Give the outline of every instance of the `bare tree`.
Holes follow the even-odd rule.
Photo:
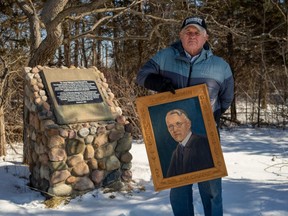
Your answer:
[[[6,78],[7,78],[8,70],[6,63],[2,57],[0,59],[4,67],[3,66],[3,71],[1,71],[1,75],[0,77],[1,81],[0,92],[0,156],[2,156],[6,155],[6,146],[5,148],[6,142],[5,127],[4,110],[3,105],[4,105],[3,101],[4,103],[3,93],[7,85]]]

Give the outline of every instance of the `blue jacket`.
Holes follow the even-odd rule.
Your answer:
[[[159,74],[165,77],[170,78],[175,89],[177,89],[200,84],[206,84],[209,92],[210,100],[216,122],[219,126],[220,116],[229,108],[234,96],[234,81],[230,66],[226,61],[221,58],[214,55],[209,47],[205,46],[202,50],[198,58],[192,63],[185,53],[180,41],[177,41],[169,47],[161,50],[154,55],[140,70],[137,76],[136,81],[139,85],[144,86],[145,80],[150,73]]]

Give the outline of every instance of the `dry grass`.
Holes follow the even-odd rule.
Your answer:
[[[44,201],[44,203],[47,209],[48,208],[56,208],[61,205],[65,205],[69,203],[71,199],[71,197],[63,197],[55,196],[51,198]]]

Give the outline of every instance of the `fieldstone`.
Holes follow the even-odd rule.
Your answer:
[[[121,179],[121,174],[122,174],[120,170],[116,169],[118,170],[115,170],[107,175],[103,182],[103,186],[106,186],[112,184],[112,183]]]
[[[40,166],[41,165],[37,164],[33,167],[32,172],[32,174],[35,179],[39,179],[40,177]]]
[[[39,162],[38,161],[38,155],[34,150],[32,153],[32,161],[35,163]]]
[[[111,130],[115,128],[115,123],[111,124],[106,125],[106,129],[109,130]]]
[[[82,122],[82,126],[86,128],[89,128],[90,126],[91,125],[87,122],[83,123]]]
[[[25,73],[30,73],[30,72],[32,68],[30,67],[24,67],[23,69]],[[33,74],[32,73],[32,75],[33,75]]]
[[[125,186],[124,183],[119,180],[117,181],[115,181],[105,187],[109,187],[111,190],[116,191],[121,191],[124,186]]]
[[[131,153],[130,152],[126,152],[122,154],[120,160],[122,163],[128,163],[132,161],[133,157]]]
[[[64,183],[69,184],[73,184],[77,181],[77,177],[73,176],[69,176],[66,180],[66,182]]]
[[[47,116],[48,111],[47,110],[43,110],[42,108],[42,110],[38,112],[38,117],[41,121],[45,120],[49,120],[49,118]],[[45,125],[45,127],[47,128],[42,127],[44,126],[42,123],[41,125],[41,131],[45,131],[43,130],[51,128],[55,128],[59,127],[55,124],[51,124],[46,127]]]
[[[115,142],[109,142],[109,146],[110,144],[113,148],[113,150],[114,152],[117,145],[117,141],[113,141]]]
[[[34,141],[36,141],[36,137],[37,138],[35,130],[33,130],[31,135],[31,139]]]
[[[61,135],[63,138],[67,138],[69,133],[68,130],[61,128],[59,130],[60,137]]]
[[[40,96],[38,92],[33,92],[33,94],[35,98],[39,98]]]
[[[85,144],[83,139],[69,139],[67,143],[66,148],[67,153],[70,157],[70,155],[75,155],[81,153],[83,153],[85,149]]]
[[[55,116],[52,115],[54,115],[52,111],[50,109],[48,112],[47,110],[46,116],[47,118],[51,118]]]
[[[49,166],[52,171],[53,171],[59,170],[57,171],[62,170],[68,169],[68,167],[66,163],[62,161],[58,161],[56,162],[49,162]]]
[[[120,125],[125,125],[127,120],[126,121],[126,117],[122,115],[120,117],[119,115],[116,119],[117,123],[122,124]]]
[[[83,161],[82,161],[78,163],[73,167],[72,171],[71,171],[74,176],[83,176],[89,173],[89,168],[87,164]]]
[[[102,85],[101,87],[102,83],[100,81],[99,85],[100,83],[99,87],[102,91],[104,99],[105,97],[106,99],[106,103],[109,105],[107,98],[108,98],[107,91],[106,93],[105,87],[104,89]]]
[[[90,129],[90,133],[91,135],[95,135],[97,131],[97,128],[94,126],[93,125]]]
[[[129,170],[124,170],[122,173],[121,177],[124,182],[130,182],[132,179],[132,172]]]
[[[46,147],[40,142],[36,142],[38,143],[35,143],[34,149],[35,151],[38,155],[43,154],[48,151],[46,151]]]
[[[109,98],[108,94],[107,96],[106,103],[109,104],[107,105],[112,107],[115,106],[113,102],[113,100],[107,98]]]
[[[99,135],[107,132],[106,127],[102,126],[101,126],[97,128],[97,134],[99,134]]]
[[[81,154],[76,154],[78,155],[74,155],[68,158],[67,162],[68,166],[72,167],[76,165],[78,163],[83,161],[83,155]]]
[[[76,132],[74,130],[70,130],[68,136],[69,139],[75,138],[76,136]]]
[[[115,151],[119,152],[123,152],[128,151],[131,149],[132,145],[132,140],[133,142],[131,134],[127,133],[125,133],[124,136],[117,141],[117,148],[116,146]]]
[[[48,104],[45,100],[42,105],[44,107],[42,108],[46,110],[46,111],[50,110],[50,107],[49,102]]]
[[[92,127],[96,127],[97,129],[98,123],[96,122],[91,122],[88,124]]]
[[[39,89],[43,89],[44,88],[44,84],[40,82],[39,81],[37,78],[38,84],[37,84],[39,88]]]
[[[42,97],[41,95],[41,100],[43,101],[42,106],[43,104],[43,103],[47,101],[48,99],[49,98],[45,95],[43,95]]]
[[[41,121],[41,131],[46,131],[48,128],[48,130],[53,128],[55,129],[60,127],[56,124],[55,123],[53,120],[49,119],[44,119],[46,120]]]
[[[114,101],[112,100],[116,97],[115,96],[112,92],[109,92],[108,95],[108,99]]]
[[[52,175],[50,180],[51,184],[56,184],[60,182],[64,181],[71,175],[69,171],[67,170],[62,170],[60,171],[55,171]]]
[[[29,124],[35,128],[37,130],[41,129],[40,128],[40,122],[38,116],[34,114],[30,113],[29,122]]]
[[[132,133],[133,129],[133,128],[132,124],[128,123],[124,125],[125,132],[130,133]]]
[[[36,112],[37,111],[37,107],[34,103],[30,103],[29,110],[32,112]]]
[[[41,105],[42,103],[41,97],[37,97],[36,99],[35,97],[34,103],[38,105]],[[39,90],[38,86],[35,85],[34,91],[37,92],[39,92],[36,90],[38,89]],[[36,87],[37,89],[35,89]]]
[[[95,137],[93,144],[97,146],[95,147],[100,147],[108,142],[108,137],[106,133],[102,134],[99,134],[99,135]]]
[[[93,170],[98,169],[98,162],[95,158],[91,158],[93,159],[90,159],[87,163],[90,169]]]
[[[52,129],[54,128],[47,130],[46,129],[45,134],[47,137],[50,137],[59,135],[59,130],[57,129]]]
[[[102,170],[94,170],[91,174],[91,178],[93,182],[97,185],[98,185],[103,181],[105,174],[106,173]]]
[[[95,154],[95,158],[100,159],[104,158],[105,157],[109,156],[113,154],[114,150],[113,146],[109,144],[102,146],[96,149]]]
[[[73,188],[76,190],[81,191],[85,191],[94,189],[94,183],[87,177],[79,177],[75,183]]]
[[[118,115],[122,115],[123,113],[122,109],[118,106],[120,105],[117,105],[117,108],[116,106],[115,110]],[[116,104],[116,101],[115,102]]]
[[[44,66],[40,65],[35,66],[39,69],[39,72],[44,69]]]
[[[35,74],[39,73],[39,69],[37,67],[33,67],[31,71],[31,72]]]
[[[39,187],[40,191],[47,191],[50,185],[49,180],[45,179],[41,179],[41,181],[39,183]]]
[[[49,167],[48,165],[41,165],[40,168],[40,178],[44,179],[49,180],[50,176],[50,172]]]
[[[71,195],[71,194],[73,190],[71,185],[63,184],[60,184],[53,186],[48,189],[48,193],[52,194],[56,196],[67,196]]]
[[[83,128],[78,131],[78,135],[83,138],[84,138],[89,135],[90,132],[88,128]]]
[[[84,154],[84,159],[86,160],[91,159],[95,156],[94,155],[95,152],[93,147],[90,143],[89,145],[86,145],[86,148]]]
[[[115,170],[119,168],[120,168],[121,164],[117,157],[114,155],[113,155],[109,157],[106,162],[106,170],[109,171]]]
[[[49,159],[48,154],[44,153],[42,154],[40,154],[38,159],[41,164],[44,165],[48,165],[48,163]]]
[[[107,93],[108,93],[112,92],[110,88],[109,87],[106,89]],[[107,79],[105,78],[103,78],[103,82],[107,83]]]
[[[119,130],[118,130],[112,129],[114,130],[111,130],[108,137],[110,142],[112,142],[117,140],[123,137],[124,133],[124,129],[123,131]]]
[[[47,144],[48,148],[60,147],[64,145],[65,144],[65,140],[62,136],[58,135],[54,135],[56,136],[53,136],[48,139],[48,143]]]
[[[115,122],[115,129],[119,131],[124,133],[125,132],[124,128],[124,124],[121,124],[117,122],[116,124]]]
[[[109,83],[103,82],[101,83],[105,90],[106,89],[107,89],[109,85],[107,84]]]
[[[33,78],[31,79],[30,80],[30,84],[31,86],[36,85],[37,85],[37,80]]]
[[[54,148],[51,148],[48,154],[49,156],[50,161],[62,161],[66,159],[67,157],[65,150],[61,148],[56,147],[52,147]]]
[[[46,94],[45,90],[40,90],[39,93],[40,96],[45,96]]]
[[[93,142],[94,138],[94,136],[90,135],[88,135],[85,139],[85,144],[91,144]]]
[[[97,160],[98,164],[98,169],[102,170],[106,170],[106,160]]]
[[[131,162],[129,163],[122,164],[121,169],[124,170],[130,170],[132,167],[132,163]]]
[[[48,138],[44,135],[41,136],[41,141],[43,144],[44,146],[45,144],[46,149],[48,149],[47,145],[48,141]],[[45,152],[46,152],[46,151],[45,150]]]
[[[35,75],[34,73],[34,78],[36,78],[39,83],[39,79],[41,79],[40,75],[38,74],[40,73],[36,73]]]
[[[41,77],[39,73],[35,73],[37,74],[34,74],[34,78],[37,79],[38,82],[42,83],[42,81]]]

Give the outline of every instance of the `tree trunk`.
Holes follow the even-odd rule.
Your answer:
[[[28,164],[31,162],[32,158],[30,152],[30,142],[28,130],[29,112],[29,111],[25,105],[24,104],[23,117],[23,163]]]
[[[32,57],[29,62],[29,66],[32,67],[34,67],[38,65],[45,65],[50,58],[51,60],[54,56],[55,52],[62,43],[63,39],[61,24],[60,24],[54,29],[48,29],[47,27],[47,32],[48,32],[47,36],[40,45],[38,49],[37,49]]]
[[[6,154],[6,146],[5,148],[6,143],[5,130],[5,125],[4,116],[3,107],[0,107],[0,156],[5,156]]]
[[[79,65],[79,47],[80,49],[79,43],[79,39],[77,39],[73,42],[75,43],[74,48],[74,56],[73,65],[76,67],[80,66]],[[80,31],[80,26],[79,22],[75,22],[75,35],[79,35]],[[83,55],[86,55],[86,52],[84,52]],[[83,50],[85,51],[85,47]],[[85,44],[81,45],[84,46],[84,45]],[[81,66],[81,61],[80,64]],[[87,67],[86,65],[85,67]],[[83,24],[84,26],[84,23]]]
[[[230,56],[229,61],[229,62],[235,80],[235,72],[233,68],[234,68],[234,58],[233,60],[234,52],[234,46],[233,35],[230,33],[228,33],[227,38],[228,56]],[[233,121],[237,121],[236,103],[236,93],[235,95],[236,89],[236,85],[234,87],[234,98],[231,104],[230,110],[231,112],[231,120]],[[236,83],[236,81],[234,82]]]
[[[72,66],[71,65],[71,58],[70,41],[69,37],[70,32],[70,28],[67,22],[63,24],[63,31],[64,37],[66,41],[66,43],[64,43],[64,65],[68,67]]]

